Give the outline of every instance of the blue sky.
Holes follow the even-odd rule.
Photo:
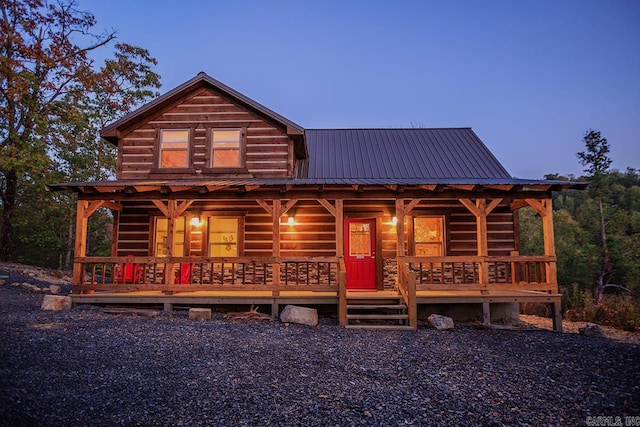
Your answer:
[[[80,7],[93,13],[98,20],[97,29],[116,29],[118,40],[147,48],[159,61],[156,71],[162,76],[163,93],[203,71],[306,128],[393,127],[472,127],[512,175],[521,178],[541,178],[545,173],[582,174],[575,152],[583,150],[582,137],[589,128],[601,131],[610,143],[613,167],[623,170],[627,167],[640,168],[640,0],[556,0],[344,1],[248,1],[81,0]]]

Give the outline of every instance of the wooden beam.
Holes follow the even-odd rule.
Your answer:
[[[168,218],[170,216],[169,213],[168,207],[160,200],[154,200],[156,199],[152,200],[153,204],[162,212],[164,216]]]
[[[526,203],[536,211],[540,216],[544,218],[547,214],[547,211],[543,203],[544,202],[539,201],[535,199],[525,199]]]
[[[525,201],[527,200],[519,200],[512,202],[509,206],[511,210],[517,210],[530,205]]]
[[[84,210],[84,214],[85,218],[89,218],[97,209],[103,206],[103,201],[90,201]]]
[[[175,214],[176,217],[182,216],[186,211],[193,203],[193,200],[185,200],[177,206]]]
[[[447,187],[454,189],[467,191],[471,191],[475,189],[476,187],[476,185],[472,184],[446,184]]]
[[[86,256],[86,244],[88,217],[84,214],[90,202],[83,200],[78,200],[77,204],[76,217],[75,237],[74,256],[76,258]],[[73,275],[73,284],[81,284],[83,281],[83,273],[84,275],[82,264],[74,262]]]
[[[474,203],[469,199],[461,199],[463,198],[459,199],[460,203],[464,205],[476,218],[480,215],[480,213],[478,209]]]
[[[384,187],[388,189],[393,191],[397,191],[398,185],[384,185]]]
[[[413,199],[404,207],[404,211],[405,215],[407,215],[423,200],[421,199]]]
[[[291,199],[293,200],[289,200],[283,207],[282,206],[279,215],[279,217],[283,216],[285,214],[291,209],[293,208],[298,201],[297,199]]]
[[[265,201],[261,199],[256,199],[256,202],[271,216],[273,216],[273,211],[270,205]]]
[[[239,188],[239,191],[244,192],[249,192],[257,189],[260,188],[260,185],[244,185]]]
[[[501,198],[499,199],[494,199],[487,205],[486,210],[486,214],[489,215],[494,209],[496,207],[501,203],[503,199]]]
[[[227,186],[219,185],[207,185],[205,186],[208,192],[213,192],[227,188],[228,188]]]
[[[272,224],[273,234],[272,251],[274,257],[280,257],[280,218],[279,213],[281,210],[281,201],[278,199],[273,200],[272,215]]]
[[[102,206],[109,209],[113,211],[121,212],[123,209],[123,208],[122,204],[116,203],[109,201],[103,201],[103,202]]]
[[[342,199],[337,199],[335,202],[335,218],[336,240],[336,257],[344,257],[344,203]]]
[[[419,188],[425,190],[430,191],[434,191],[436,190],[438,186],[435,184],[429,184],[427,185],[420,185]]]
[[[478,199],[476,202],[476,207],[478,211],[478,216],[476,217],[477,229],[478,256],[488,256],[487,228],[487,224],[486,199]]]
[[[318,199],[318,202],[331,214],[335,217],[336,217],[336,209],[328,200],[324,199]]]
[[[405,231],[404,222],[405,216],[404,199],[396,199],[396,208],[397,226],[396,224],[397,232],[397,256],[405,256]]]

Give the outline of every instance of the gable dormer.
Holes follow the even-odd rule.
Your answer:
[[[117,179],[150,179],[167,178],[184,179],[210,177],[292,177],[295,161],[308,157],[303,128],[203,73],[199,73],[196,77],[104,128],[100,136],[119,147],[116,174]]]

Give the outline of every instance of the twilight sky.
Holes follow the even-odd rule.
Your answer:
[[[119,40],[149,49],[159,62],[156,71],[162,76],[163,94],[202,71],[306,128],[393,127],[471,127],[514,177],[541,179],[545,173],[582,174],[575,152],[583,150],[582,136],[589,128],[598,130],[609,140],[614,169],[640,168],[640,0],[415,0],[319,0],[209,0],[114,0],[102,1],[80,0],[80,8],[92,12],[98,20],[97,29],[116,29]]]

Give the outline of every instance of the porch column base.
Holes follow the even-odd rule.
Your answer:
[[[562,324],[562,320],[561,301],[557,301],[557,302],[552,303],[553,309],[553,330],[556,332],[562,333],[563,331]]]
[[[279,314],[279,303],[274,300],[271,305],[271,316],[274,318],[278,318]]]
[[[172,313],[173,311],[173,303],[169,302],[164,302],[163,307],[163,311],[166,313]]]
[[[482,306],[483,320],[483,324],[488,326],[491,322],[490,309],[490,304],[488,300],[484,299],[483,298]]]

